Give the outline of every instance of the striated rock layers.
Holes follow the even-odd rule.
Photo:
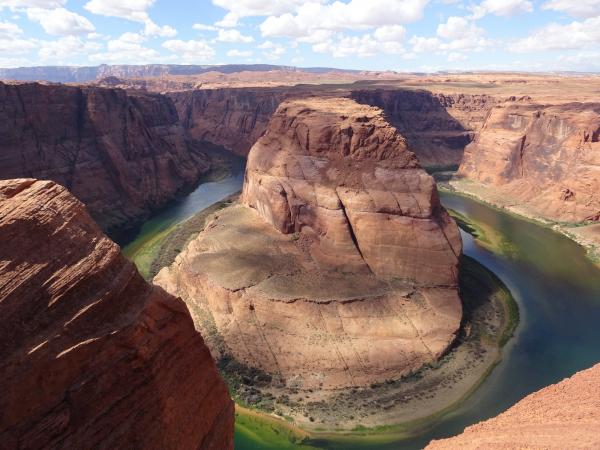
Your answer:
[[[461,161],[465,146],[471,142],[475,134],[481,127],[490,109],[496,102],[495,98],[485,95],[432,93],[424,90],[375,89],[377,90],[358,90],[352,92],[351,97],[358,102],[381,108],[390,122],[407,140],[410,147],[418,157],[421,164],[428,166],[458,165]]]
[[[381,110],[345,98],[311,99],[284,101],[273,116],[267,130],[250,151],[241,204],[219,212],[205,230],[180,254],[173,265],[160,271],[155,281],[187,302],[199,328],[208,335],[207,342],[215,356],[229,356],[246,365],[261,369],[290,386],[308,389],[356,386],[398,378],[440,357],[452,343],[461,321],[461,304],[457,290],[458,259],[462,243],[456,225],[440,205],[434,181],[420,167],[401,136],[383,119]]]
[[[0,441],[5,449],[30,449],[45,448],[218,449],[233,448],[233,404],[201,337],[194,329],[189,313],[182,301],[145,282],[115,244],[102,234],[81,203],[63,187],[49,181],[19,180],[0,181],[0,393]]]
[[[596,365],[556,384],[547,387],[526,397],[505,412],[494,418],[466,428],[462,434],[452,438],[431,442],[427,450],[478,449],[502,450],[533,449],[585,449],[600,448],[600,373],[600,365]]]
[[[129,93],[119,89],[87,88],[60,85],[22,84],[0,84],[0,179],[29,177],[53,180],[68,188],[75,196],[85,203],[94,219],[108,232],[143,218],[173,198],[177,192],[192,186],[209,168],[209,157],[186,139],[173,103],[168,97],[153,94]]]
[[[294,95],[292,88],[225,88],[174,92],[168,94],[176,106],[182,124],[193,139],[204,140],[222,146],[243,156],[247,155],[250,149],[265,130],[271,116],[281,101],[290,96]]]
[[[538,217],[563,222],[579,222],[587,219],[592,220],[600,215],[600,119],[600,103],[574,103],[551,106],[522,102],[503,105],[493,108],[477,138],[466,148],[464,158],[458,173],[459,177],[479,182],[493,189],[494,195],[510,200],[511,206],[516,206]]]

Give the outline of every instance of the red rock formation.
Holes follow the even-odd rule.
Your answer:
[[[464,432],[456,437],[431,442],[426,448],[430,450],[481,449],[497,450],[538,449],[589,449],[600,448],[600,364],[555,384],[547,387],[526,397],[505,412],[494,418],[466,428]]]
[[[241,155],[247,155],[252,146],[264,131],[271,116],[281,101],[292,94],[292,88],[274,88],[270,89],[256,88],[233,88],[231,89],[210,89],[170,93],[169,97],[173,99],[183,125],[193,139],[209,141],[214,144],[220,145]]]
[[[77,197],[86,204],[91,214],[105,230],[110,231],[144,218],[171,199],[180,191],[193,185],[209,167],[209,159],[203,152],[187,140],[172,102],[164,96],[149,94],[130,94],[118,89],[87,88],[59,85],[23,84],[10,85],[0,83],[0,179],[24,177],[50,179],[65,186]]]
[[[384,119],[379,108],[363,106],[344,98],[287,101],[282,104],[272,118],[267,131],[254,146],[249,156],[242,201],[255,209],[280,232],[287,233],[309,230],[319,237],[311,250],[314,258],[326,264],[371,271],[379,277],[388,278],[397,277],[410,279],[422,284],[456,285],[458,257],[462,249],[457,227],[440,205],[434,180],[421,169],[413,153],[408,150],[405,140]]]
[[[535,216],[557,221],[579,222],[600,212],[600,109],[600,103],[575,103],[551,106],[528,103],[508,103],[494,107],[474,142],[467,147],[458,175],[467,179],[477,181],[491,188],[494,195],[507,200],[510,204]]]
[[[21,179],[0,182],[0,393],[0,441],[6,449],[141,448],[156,449],[179,448],[220,450],[233,447],[233,404],[200,335],[195,332],[189,313],[182,301],[145,282],[131,263],[120,254],[119,247],[102,234],[81,203],[64,188],[52,182]]]
[[[453,342],[461,320],[461,305],[456,286],[461,242],[457,227],[441,207],[433,179],[422,170],[401,136],[383,118],[380,109],[360,105],[346,98],[311,99],[282,102],[270,122],[268,129],[250,151],[242,200],[244,204],[222,210],[177,258],[174,264],[159,273],[154,281],[185,300],[215,357],[227,355],[244,364],[270,373],[289,387],[304,389],[334,389],[395,379],[441,357]]]
[[[411,150],[415,152],[421,164],[428,166],[442,166],[460,164],[465,147],[472,139],[483,123],[490,109],[497,102],[492,97],[485,95],[451,94],[432,93],[424,90],[392,89],[377,89],[352,91],[351,97],[358,102],[378,107],[382,109],[390,123],[406,138]]]

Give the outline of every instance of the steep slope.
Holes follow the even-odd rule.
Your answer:
[[[461,303],[457,291],[458,259],[462,247],[457,227],[440,205],[434,181],[420,167],[401,136],[383,118],[380,109],[364,106],[345,98],[312,98],[282,102],[270,121],[267,130],[250,151],[241,203],[220,212],[177,258],[174,264],[158,273],[155,282],[186,301],[213,354],[267,372],[275,384],[300,389],[336,389],[399,378],[442,356],[453,342],[461,320]]]
[[[574,103],[549,106],[526,102],[516,102],[497,106],[493,109],[475,140],[466,148],[464,158],[458,173],[458,177],[477,182],[490,189],[489,193],[481,193],[484,198],[503,200],[528,215],[561,222],[578,222],[598,217],[600,213],[600,120],[600,103]]]
[[[480,449],[501,450],[518,449],[584,449],[600,448],[600,373],[600,364],[555,384],[547,387],[526,397],[505,412],[494,418],[466,428],[462,434],[452,438],[432,442],[427,446],[427,450]]]
[[[104,230],[109,232],[142,219],[174,197],[176,193],[193,185],[209,167],[209,157],[186,138],[183,128],[179,125],[177,112],[172,102],[164,96],[149,94],[129,94],[119,89],[85,88],[60,85],[20,84],[0,84],[0,179],[30,177],[53,180],[65,186],[78,198],[86,204],[91,214]]]
[[[465,146],[469,144],[483,123],[489,111],[496,101],[493,97],[485,95],[451,94],[432,93],[424,90],[394,89],[378,89],[374,90],[357,90],[352,92],[351,97],[358,102],[381,108],[390,122],[407,140],[410,147],[418,157],[421,164],[428,166],[437,166],[458,165],[461,161]]]
[[[270,89],[258,88],[225,88],[175,92],[169,94],[176,107],[183,126],[194,139],[205,140],[224,147],[241,155],[247,155],[252,146],[266,129],[269,119],[281,101],[287,97],[293,95],[293,90],[289,88],[274,88]]]
[[[128,448],[163,449],[167,448],[222,449],[233,448],[233,406],[226,388],[200,335],[196,333],[185,305],[159,288],[145,283],[131,262],[121,255],[119,247],[102,234],[81,203],[64,188],[52,182],[21,179],[0,181],[0,393],[0,440],[3,448],[19,449]]]

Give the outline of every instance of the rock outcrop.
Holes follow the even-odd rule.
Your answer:
[[[467,148],[458,173],[459,177],[478,182],[490,188],[494,196],[507,201],[511,207],[516,207],[530,215],[554,221],[567,222],[577,222],[596,217],[600,211],[600,122],[600,103],[576,103],[548,106],[527,102],[514,102],[494,107],[477,137]]]
[[[183,302],[144,281],[131,262],[121,255],[119,247],[103,235],[82,204],[63,187],[49,181],[19,180],[0,181],[0,393],[0,441],[5,449],[139,448],[158,449],[192,448],[217,450],[233,448],[233,406],[226,387]]]
[[[271,116],[282,100],[294,94],[292,88],[273,88],[269,89],[259,88],[225,88],[175,92],[169,94],[177,109],[182,124],[193,139],[204,140],[222,146],[241,155],[246,156],[252,146],[264,132]]]
[[[174,264],[160,272],[154,281],[187,302],[198,326],[207,336],[207,343],[216,357],[229,356],[246,365],[263,370],[289,386],[304,389],[333,389],[399,378],[440,357],[453,342],[461,320],[461,305],[457,290],[458,260],[462,248],[458,229],[439,203],[434,180],[423,171],[402,137],[383,118],[381,109],[360,105],[347,98],[288,100],[279,106],[266,131],[250,151],[241,204],[219,212],[211,223],[177,258]]]
[[[110,232],[144,218],[173,198],[178,192],[190,187],[210,168],[209,158],[198,146],[187,139],[172,101],[165,96],[139,93],[128,93],[122,90],[58,85],[26,84],[0,84],[0,179],[27,177],[53,180],[66,187],[87,206],[91,214],[104,230]]]
[[[457,165],[461,162],[464,149],[472,140],[475,134],[481,127],[489,111],[497,101],[491,96],[483,95],[431,93],[425,90],[393,89],[377,89],[375,90],[355,90],[351,95],[357,102],[381,108],[390,122],[407,141],[411,149],[418,157],[421,164],[428,166],[440,166]]]
[[[585,449],[600,448],[600,373],[600,364],[555,384],[547,387],[526,397],[505,412],[494,418],[466,428],[464,432],[456,437],[431,442],[426,449],[430,450],[479,449],[499,450],[536,449]]]

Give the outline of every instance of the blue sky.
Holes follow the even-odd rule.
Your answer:
[[[0,66],[130,64],[163,63],[196,64],[263,63],[303,66],[321,66],[370,70],[422,71],[453,70],[600,71],[600,0],[291,0],[0,0]]]

